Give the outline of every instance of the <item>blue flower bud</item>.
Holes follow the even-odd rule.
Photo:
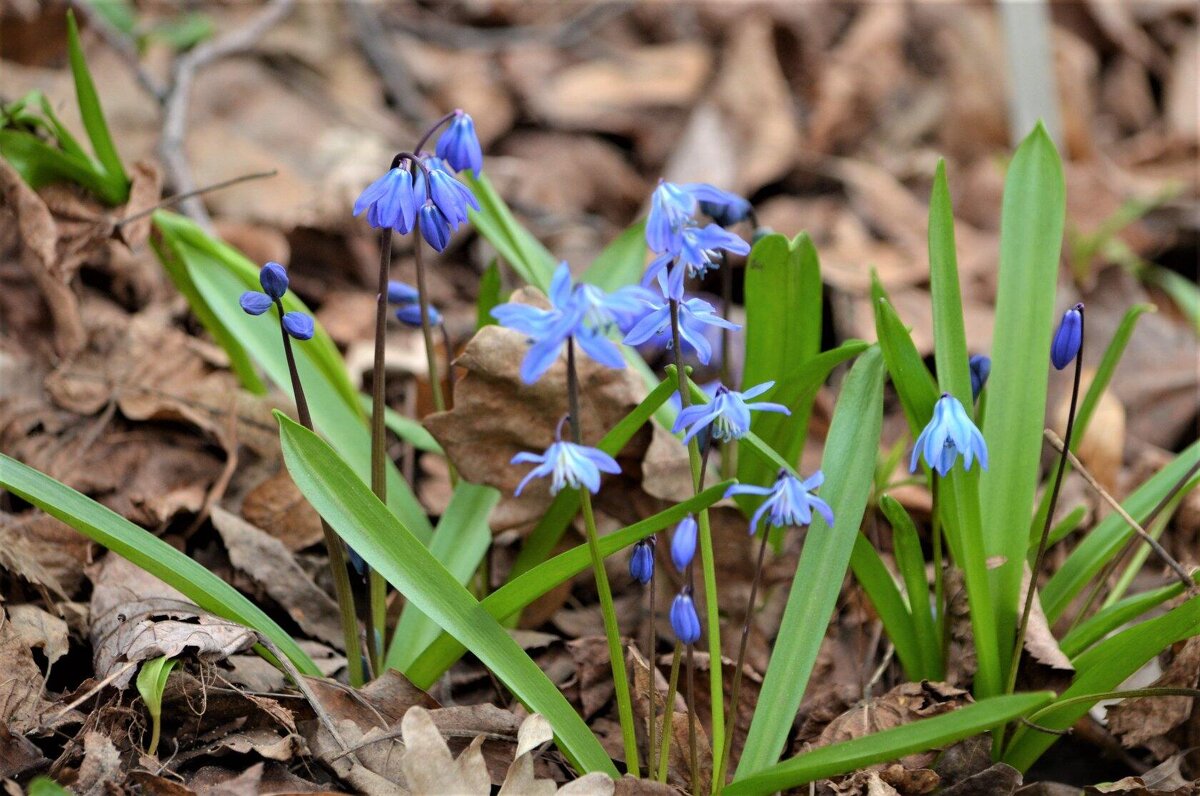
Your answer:
[[[469,169],[477,176],[482,168],[482,152],[480,143],[477,137],[472,117],[458,108],[448,127],[440,136],[436,145],[436,155],[442,158],[456,171]]]
[[[255,316],[260,315],[270,309],[274,302],[271,297],[263,293],[256,291],[247,291],[242,294],[239,301],[241,307],[248,314]]]
[[[314,333],[314,321],[310,316],[301,312],[293,311],[285,314],[282,319],[282,324],[287,333],[292,337],[299,340],[306,340],[311,339]]]
[[[1075,359],[1082,345],[1082,329],[1083,325],[1082,314],[1085,305],[1079,303],[1065,312],[1052,342],[1051,357],[1052,363],[1056,369],[1062,370]]]
[[[990,374],[991,360],[987,355],[977,354],[969,357],[969,367],[973,399],[977,399],[982,390],[985,385]]]
[[[289,280],[286,271],[283,266],[275,262],[268,262],[261,268],[259,279],[264,292],[272,299],[281,299],[288,290]]]
[[[630,576],[640,583],[647,584],[651,581],[654,570],[654,559],[653,536],[648,540],[641,540],[634,545],[629,566]]]
[[[694,644],[701,637],[701,630],[699,621],[691,595],[691,588],[686,587],[674,598],[669,613],[670,624],[679,642],[686,645]]]
[[[399,321],[407,326],[419,328],[422,326],[421,310],[419,304],[406,304],[400,307],[395,311],[395,315]],[[429,319],[431,326],[438,326],[442,324],[443,318],[441,314],[434,306],[429,305]]]
[[[443,251],[448,243],[451,233],[449,222],[439,209],[430,203],[426,203],[421,209],[418,215],[419,227],[422,235],[432,248],[439,252]]]
[[[672,536],[670,550],[673,563],[680,572],[684,571],[691,562],[695,554],[697,539],[697,522],[690,514],[678,524]]]
[[[751,203],[742,197],[730,194],[730,199],[725,203],[700,200],[699,205],[700,210],[720,226],[728,227],[744,220],[750,215],[752,208]]]
[[[414,287],[405,283],[393,280],[388,282],[388,302],[392,304],[410,304],[419,302],[419,291]]]

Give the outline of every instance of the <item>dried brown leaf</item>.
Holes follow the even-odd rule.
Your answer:
[[[1108,710],[1107,715],[1110,730],[1128,747],[1138,746],[1151,739],[1164,738],[1192,714],[1194,699],[1186,696],[1144,697],[1125,700]],[[1200,687],[1200,636],[1194,636],[1184,643],[1181,649],[1176,652],[1170,664],[1154,682],[1151,687],[1174,687],[1195,688]]]

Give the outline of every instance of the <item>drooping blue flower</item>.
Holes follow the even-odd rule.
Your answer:
[[[407,326],[418,328],[422,327],[422,315],[419,303],[401,305],[395,311],[395,316],[399,321]],[[440,326],[443,322],[443,317],[436,307],[429,305],[428,309],[430,326]]]
[[[456,171],[470,169],[476,177],[482,169],[482,149],[476,133],[472,117],[458,108],[454,117],[444,132],[440,135],[436,145],[436,155],[444,160]]]
[[[419,292],[415,287],[399,281],[392,280],[388,282],[388,302],[392,304],[410,304],[419,302]]]
[[[969,357],[969,367],[971,382],[973,400],[977,399],[982,390],[985,385],[990,374],[991,364],[991,360],[987,355],[977,354]]]
[[[357,216],[366,211],[369,224],[376,229],[391,228],[402,234],[407,234],[413,227],[417,213],[418,197],[414,191],[412,174],[402,165],[391,169],[366,188],[356,200],[352,214]]]
[[[801,480],[786,470],[781,470],[774,484],[770,487],[736,484],[727,489],[725,497],[738,494],[761,495],[768,497],[751,517],[749,528],[751,536],[755,533],[760,519],[766,514],[768,525],[778,528],[809,525],[812,521],[812,514],[814,510],[831,526],[835,523],[832,509],[824,500],[810,493],[823,483],[824,475],[819,470],[807,479]]]
[[[1075,359],[1082,345],[1083,327],[1083,314],[1084,305],[1080,302],[1065,312],[1053,339],[1051,351],[1051,361],[1056,369],[1062,370]]]
[[[685,443],[708,427],[714,439],[724,442],[742,438],[749,431],[751,419],[750,414],[752,410],[777,412],[790,415],[790,410],[781,404],[766,402],[747,403],[747,399],[752,399],[773,388],[775,381],[768,381],[743,392],[733,391],[719,384],[711,403],[694,405],[680,411],[672,430],[673,434],[689,428],[683,439]]]
[[[432,248],[439,252],[443,251],[448,243],[452,232],[448,218],[431,202],[426,202],[421,208],[418,214],[419,229],[422,235]]]
[[[985,441],[981,433],[968,416],[959,400],[945,392],[935,405],[932,419],[922,431],[915,442],[910,462],[910,471],[916,472],[919,457],[923,455],[927,464],[944,477],[949,473],[959,455],[963,455],[964,469],[969,471],[976,457],[985,471],[988,467],[988,455]]]
[[[700,279],[710,270],[718,267],[713,259],[720,250],[743,255],[750,251],[750,246],[741,238],[715,224],[702,227],[692,225],[684,226],[679,232],[674,247],[661,254],[652,261],[642,281],[643,286],[647,286],[656,279],[664,295],[679,300],[683,299],[685,275]]]
[[[264,293],[257,291],[246,291],[241,296],[239,300],[240,305],[245,312],[251,315],[256,316],[263,314],[274,304],[274,300],[269,296]]]
[[[425,171],[419,168],[414,179],[414,191],[418,201],[425,199],[431,200],[447,219],[453,231],[468,220],[468,208],[478,210],[480,206],[472,191],[457,179],[447,170],[446,165],[439,157],[428,157],[422,161],[429,174],[428,189],[426,185]]]
[[[660,181],[651,198],[651,206],[646,226],[646,241],[651,250],[658,253],[677,250],[679,246],[678,237],[684,226],[690,223],[699,208],[699,202],[704,201],[715,207],[724,207],[744,202],[742,198],[705,183],[686,183],[682,184]]]
[[[574,488],[585,487],[594,494],[600,489],[600,472],[615,474],[620,472],[620,467],[613,458],[599,449],[557,439],[543,454],[520,452],[510,462],[514,464],[533,463],[538,465],[525,476],[519,484],[514,494],[518,497],[524,488],[532,479],[551,476],[550,494],[555,495],[568,485]]]
[[[728,194],[731,200],[723,204],[718,202],[703,200],[699,201],[699,209],[716,223],[724,227],[729,227],[746,219],[751,215],[752,206],[749,201],[739,196]]]
[[[260,271],[259,280],[265,294],[272,299],[281,299],[288,289],[289,281],[285,268],[277,262],[267,262]]]
[[[698,527],[697,522],[692,515],[687,515],[676,527],[672,536],[670,550],[673,563],[680,572],[684,571],[691,562],[694,556],[696,548]]]
[[[691,589],[685,586],[673,601],[669,613],[670,624],[679,642],[686,645],[692,644],[700,639],[701,631],[699,620],[691,595]]]
[[[654,545],[655,537],[651,536],[647,539],[640,540],[634,545],[629,566],[630,576],[643,585],[650,583],[653,576],[655,563],[654,558]]]
[[[292,337],[299,340],[306,340],[311,339],[314,333],[314,322],[311,316],[299,311],[292,311],[285,314],[282,319],[282,324],[286,332]]]
[[[736,331],[742,327],[718,316],[710,303],[698,298],[691,298],[679,303],[679,322],[681,339],[695,350],[698,360],[703,364],[708,364],[711,359],[712,348],[704,333],[705,326],[715,326]],[[639,345],[655,338],[659,338],[671,329],[670,304],[665,299],[661,304],[651,303],[649,312],[623,337],[626,345]],[[668,341],[668,348],[674,341]]]

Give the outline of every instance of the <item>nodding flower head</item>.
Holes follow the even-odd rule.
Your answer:
[[[600,489],[600,472],[615,474],[620,472],[620,467],[613,458],[599,449],[561,440],[561,421],[555,442],[542,454],[522,452],[513,457],[511,464],[532,463],[538,465],[527,474],[517,487],[514,493],[517,497],[532,479],[551,476],[550,494],[555,495],[566,486],[576,488],[585,487],[594,494]]]
[[[922,431],[915,442],[910,462],[910,471],[916,472],[919,457],[923,455],[927,464],[944,477],[949,473],[959,455],[963,457],[964,469],[969,472],[975,459],[979,460],[981,467],[986,470],[988,466],[988,456],[986,444],[982,435],[966,413],[964,408],[957,398],[945,392],[935,405],[932,419]]]
[[[676,527],[672,536],[670,550],[673,563],[680,572],[684,571],[691,562],[696,551],[698,525],[693,515],[687,515]]]
[[[366,211],[369,224],[376,229],[390,228],[401,234],[406,234],[413,228],[416,218],[418,202],[411,173],[405,166],[401,165],[390,169],[382,176],[369,185],[360,195],[354,204],[353,215],[357,216]]]
[[[289,281],[286,271],[283,266],[275,262],[267,262],[260,271],[259,280],[265,294],[272,299],[281,299],[288,289]]]
[[[315,329],[312,317],[302,312],[292,311],[283,315],[282,320],[283,327],[290,336],[298,340],[308,340],[313,337]]]
[[[738,494],[760,495],[768,497],[751,517],[749,528],[751,536],[756,532],[759,520],[766,514],[768,525],[778,528],[793,526],[806,526],[811,524],[814,510],[832,527],[835,521],[831,507],[822,499],[810,493],[823,483],[824,476],[819,470],[807,479],[801,480],[786,470],[781,470],[774,484],[770,487],[736,484],[727,489],[726,497]]]
[[[692,599],[690,587],[685,586],[674,599],[670,608],[669,615],[671,627],[679,642],[685,645],[691,645],[700,639],[701,630],[698,616]]]
[[[1052,342],[1051,355],[1051,361],[1056,369],[1062,370],[1074,360],[1078,354],[1082,345],[1083,331],[1083,315],[1084,305],[1080,303],[1065,311]]]
[[[678,249],[680,233],[684,227],[692,222],[701,201],[715,209],[745,203],[744,199],[736,195],[716,188],[706,183],[689,183],[677,184],[661,180],[651,196],[651,207],[646,226],[646,241],[652,252],[661,253]]]
[[[452,232],[448,218],[431,202],[426,202],[418,213],[418,222],[421,234],[431,247],[441,253],[448,244]]]
[[[987,355],[977,354],[969,357],[969,368],[971,383],[973,400],[977,399],[985,385],[990,374],[991,364],[991,360]]]
[[[407,326],[418,328],[422,327],[422,315],[419,303],[403,304],[394,312],[395,316],[399,321]],[[443,317],[436,307],[429,305],[428,309],[430,326],[440,326],[443,322]]]
[[[698,298],[691,298],[678,303],[680,339],[694,350],[699,361],[706,365],[711,361],[712,347],[705,335],[705,326],[715,326],[736,331],[742,327],[718,316],[710,303]],[[626,345],[639,345],[654,339],[661,339],[671,328],[670,302],[664,299],[661,304],[649,303],[649,312],[623,337]],[[673,342],[668,338],[667,344],[670,348]]]
[[[703,227],[692,225],[684,226],[679,232],[674,246],[658,256],[651,263],[642,281],[644,288],[656,279],[664,295],[679,300],[683,299],[685,275],[701,279],[709,270],[718,267],[713,258],[722,250],[741,255],[749,253],[751,247],[742,239],[714,223]]]
[[[436,145],[436,155],[444,160],[456,171],[470,169],[476,177],[482,169],[482,152],[472,117],[459,108],[445,131],[440,135]]]
[[[456,230],[460,225],[468,220],[468,209],[480,210],[480,205],[470,189],[451,174],[445,161],[437,157],[427,157],[422,160],[423,170],[418,165],[414,180],[414,191],[418,202],[427,199],[445,216],[452,230]],[[426,169],[430,177],[426,183]]]
[[[781,404],[766,402],[747,403],[747,399],[752,399],[768,391],[775,385],[771,380],[740,393],[719,385],[710,403],[693,405],[680,411],[672,430],[674,434],[688,428],[684,438],[685,443],[705,429],[709,429],[713,439],[724,442],[742,438],[749,431],[751,419],[750,414],[751,410],[777,412],[790,415],[789,409]]]
[[[647,539],[640,540],[634,545],[629,566],[630,576],[643,585],[650,583],[653,576],[655,563],[654,558],[654,549],[655,537],[651,536]]]
[[[708,216],[717,224],[724,227],[728,227],[747,219],[752,214],[752,205],[748,200],[733,194],[727,194],[729,200],[725,203],[703,200],[699,201],[699,210]]]

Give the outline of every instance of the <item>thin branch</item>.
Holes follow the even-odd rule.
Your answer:
[[[393,54],[393,42],[388,39],[386,27],[381,15],[375,5],[361,0],[346,0],[345,7],[364,55],[379,75],[400,116],[415,125],[432,115],[428,110],[428,104],[420,92],[410,71],[404,61]]]
[[[244,182],[272,177],[278,175],[278,170],[274,169],[267,171],[246,174],[200,188],[187,193],[177,194],[167,197],[150,207],[125,217],[114,223],[114,229],[119,229],[125,225],[150,215],[157,210],[177,204],[196,196],[230,187]]]

